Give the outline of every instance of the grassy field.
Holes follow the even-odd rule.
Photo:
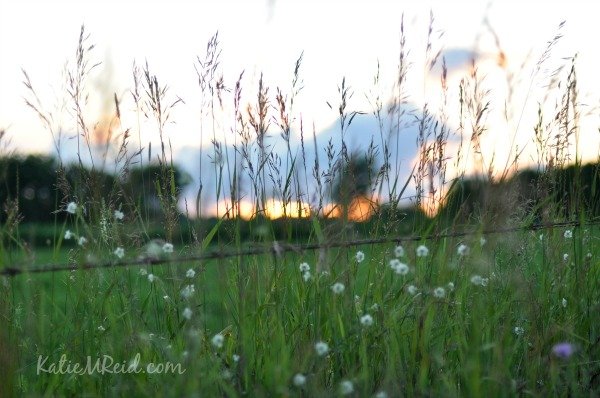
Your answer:
[[[328,396],[347,393],[359,396],[486,396],[585,396],[599,390],[600,290],[597,285],[600,276],[598,231],[584,228],[554,230],[421,242],[430,252],[418,258],[416,243],[403,244],[404,254],[392,244],[329,251],[326,269],[317,271],[315,253],[237,258],[226,260],[109,270],[85,270],[37,275],[23,275],[4,281],[2,297],[3,317],[10,326],[4,334],[11,365],[18,375],[14,387],[24,395],[90,395],[229,396]],[[107,362],[107,372],[88,375],[68,374],[68,364],[85,366],[88,357]],[[179,366],[173,372],[150,374],[148,366]],[[130,373],[108,366],[113,362],[140,373]],[[319,341],[327,344],[326,353],[315,348]],[[303,262],[311,274],[305,278],[300,268]],[[561,343],[569,343],[567,350],[558,351]],[[186,248],[175,248],[175,254],[185,252]],[[64,354],[65,362],[60,371],[60,359]]]

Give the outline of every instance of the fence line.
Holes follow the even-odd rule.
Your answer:
[[[463,237],[480,234],[485,235],[502,234],[514,232],[543,230],[560,227],[577,227],[582,225],[579,221],[566,221],[562,222],[543,224],[532,224],[528,226],[510,227],[495,229],[466,231],[434,234],[423,236],[417,235],[374,238],[322,243],[292,244],[275,241],[270,244],[257,246],[250,248],[232,251],[211,250],[195,255],[162,258],[154,257],[139,258],[134,260],[74,263],[52,263],[27,268],[5,267],[0,271],[0,276],[12,277],[17,275],[29,273],[42,273],[79,270],[87,270],[107,268],[116,268],[145,265],[159,265],[215,259],[222,259],[243,256],[252,256],[266,254],[281,255],[288,252],[295,252],[300,253],[305,251],[332,248],[340,248],[374,244],[395,243],[438,239]],[[585,225],[600,225],[600,220],[585,222]]]

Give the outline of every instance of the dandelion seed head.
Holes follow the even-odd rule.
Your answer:
[[[592,253],[590,252],[588,252],[586,256],[586,258],[591,259],[592,257]]]
[[[87,239],[84,237],[80,237],[78,240],[78,245],[81,246],[85,245],[87,243]]]
[[[113,251],[114,255],[121,259],[124,257],[125,252],[123,247],[118,247]]]
[[[293,378],[293,382],[294,386],[299,387],[303,387],[306,383],[306,376],[300,373],[297,373]]]
[[[373,325],[373,317],[367,313],[360,318],[360,322],[362,325],[367,327]]]
[[[447,285],[448,290],[450,291],[454,291],[455,287],[454,283],[453,282],[449,282]]]
[[[304,272],[303,271],[302,277],[305,282],[308,282],[311,278],[311,273],[308,271]]]
[[[483,278],[479,275],[472,275],[470,279],[471,283],[477,286],[483,286]]]
[[[418,293],[418,289],[417,287],[413,285],[409,285],[407,288],[408,293],[414,296],[415,295]]]
[[[561,301],[563,308],[566,308],[568,303],[567,302],[566,298],[562,298],[562,303]]]
[[[429,250],[425,245],[421,245],[417,247],[416,252],[417,257],[424,257],[428,256],[429,252]]]
[[[573,236],[572,230],[565,230],[564,235],[563,235],[565,239],[571,239]]]
[[[480,246],[484,246],[487,242],[486,238],[482,236],[481,238],[480,236]]]
[[[166,253],[172,253],[174,248],[173,244],[169,243],[164,243],[162,247],[163,252]]]
[[[464,244],[460,244],[457,248],[457,254],[460,256],[464,256],[468,255],[470,250],[468,246]]]
[[[515,335],[519,336],[519,337],[523,335],[525,331],[523,327],[517,326],[515,327],[514,327],[513,331]]]
[[[395,273],[403,276],[408,274],[409,273],[409,269],[408,265],[403,263],[399,262],[395,268],[394,269]]]
[[[343,284],[339,282],[335,282],[331,287],[332,292],[335,294],[341,294],[344,292],[345,288],[344,284]]]
[[[566,262],[567,262],[569,258],[569,254],[565,253],[563,255],[563,261]]]
[[[106,330],[105,329],[103,325],[99,325],[97,329],[102,332]]]
[[[214,347],[218,349],[222,348],[224,344],[224,337],[222,334],[218,333],[213,336],[211,342]]]
[[[188,284],[190,285],[187,285],[182,289],[180,293],[181,295],[184,299],[188,299],[192,297],[193,296],[195,292],[195,288],[193,284]]]
[[[357,251],[356,256],[355,254],[355,258],[358,264],[364,261],[365,257],[364,253],[361,251]]]
[[[115,210],[114,213],[114,218],[117,220],[123,220],[124,216],[124,213],[118,210]]]
[[[191,268],[186,271],[186,277],[191,279],[195,277],[196,273],[192,268]]]
[[[76,235],[69,230],[66,230],[64,237],[65,240],[69,240],[73,238]]]
[[[354,387],[352,382],[348,380],[345,380],[339,383],[339,391],[341,395],[349,395],[353,393],[354,391]]]
[[[438,287],[434,289],[433,293],[434,297],[438,298],[440,299],[445,297],[446,293],[445,289],[442,287]]]
[[[315,344],[315,350],[318,356],[324,356],[329,352],[329,348],[328,344],[322,341],[320,341]]]
[[[310,265],[308,263],[304,262],[300,264],[299,267],[300,272],[303,273],[310,271]]]
[[[394,255],[397,257],[402,257],[405,255],[405,251],[403,247],[400,245],[399,245],[395,247],[394,251]]]
[[[236,363],[238,363],[240,359],[240,356],[236,354],[233,354],[232,356],[232,360]]]
[[[155,281],[156,277],[151,273],[149,274],[148,274],[147,278],[150,283],[153,283]]]
[[[70,202],[67,204],[66,211],[71,214],[75,214],[77,212],[78,206],[75,202]]]
[[[193,314],[192,310],[188,307],[187,307],[183,310],[182,315],[186,320],[190,320]]]
[[[139,272],[140,275],[142,276],[146,276],[147,274],[147,270],[145,268],[141,268]]]

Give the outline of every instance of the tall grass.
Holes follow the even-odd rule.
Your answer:
[[[56,197],[56,212],[71,210],[65,222],[57,216],[51,250],[35,248],[28,257],[19,230],[18,200],[4,204],[9,216],[0,230],[3,266],[61,262],[73,263],[73,271],[23,275],[3,279],[0,309],[5,326],[0,333],[1,395],[264,396],[546,396],[590,396],[600,389],[598,309],[598,230],[585,212],[582,195],[572,195],[567,214],[552,201],[540,202],[535,209],[546,223],[575,218],[580,226],[486,235],[479,232],[436,239],[338,248],[330,244],[366,236],[397,236],[400,229],[423,235],[465,227],[477,232],[499,224],[528,225],[530,205],[520,202],[518,192],[485,202],[479,214],[468,214],[468,218],[420,217],[405,219],[397,207],[409,197],[431,216],[457,188],[472,156],[479,178],[494,182],[507,179],[520,151],[514,148],[515,161],[497,173],[494,159],[485,159],[482,148],[491,91],[475,65],[460,84],[458,132],[450,132],[447,67],[434,45],[432,15],[424,64],[426,72],[441,62],[441,110],[424,103],[419,112],[409,108],[405,87],[411,66],[402,22],[398,67],[391,99],[381,92],[378,68],[370,100],[379,129],[362,155],[349,151],[347,132],[354,121],[365,113],[349,107],[354,92],[346,78],[340,81],[338,102],[328,103],[339,118],[339,141],[323,142],[294,106],[302,88],[302,54],[293,66],[290,90],[270,88],[261,74],[255,93],[245,97],[242,72],[230,88],[220,70],[220,44],[216,34],[195,66],[202,96],[200,142],[209,133],[213,148],[200,150],[200,156],[211,158],[210,182],[204,179],[202,158],[193,215],[185,201],[186,216],[182,222],[171,145],[166,127],[174,107],[184,105],[148,68],[134,67],[131,96],[139,122],[130,130],[121,124],[122,101],[115,96],[115,114],[104,144],[103,160],[115,149],[113,170],[118,177],[105,198],[101,174],[95,173],[97,150],[85,117],[86,77],[98,64],[89,59],[92,48],[82,27],[72,72],[68,74],[68,93],[77,127],[79,175],[69,179],[61,162]],[[552,171],[571,161],[580,164],[579,152],[571,153],[579,118],[574,59],[562,92],[557,117],[546,122],[542,105],[534,131],[539,167],[552,180]],[[332,203],[338,181],[358,181],[360,175],[350,165],[357,156],[364,156],[369,185],[358,193],[370,203],[388,202],[390,211],[376,211],[371,223],[355,223],[350,199]],[[158,169],[141,196],[157,195],[161,233],[150,233],[151,213],[146,202],[122,187],[135,166],[156,162]],[[180,263],[171,260],[179,256],[206,252],[212,246],[233,250],[260,243],[269,248],[264,254]],[[306,241],[320,243],[317,251],[281,252],[280,245],[293,239],[296,225],[290,216],[305,216],[310,229]],[[61,138],[51,115],[45,111],[26,72],[27,102],[59,144]],[[398,153],[415,114],[418,156],[414,165],[405,164]],[[73,364],[85,365],[88,357],[123,364],[121,371],[75,375]],[[275,234],[275,222],[267,217],[273,199],[284,204],[284,234]],[[201,222],[203,203],[215,203],[222,218],[209,230]],[[152,121],[160,140],[160,149],[144,146],[143,119]],[[242,239],[242,206],[252,203],[251,242]],[[141,259],[144,266],[88,269],[83,265]],[[168,364],[171,370],[148,374],[148,364]],[[551,196],[554,182],[534,187]],[[37,372],[59,364],[62,355],[65,362],[56,372]],[[294,132],[300,132],[298,151],[291,144]],[[136,128],[139,145],[133,152],[131,139]],[[459,170],[455,179],[448,172],[450,162]],[[82,238],[79,245],[67,246],[65,240]],[[448,142],[461,140],[454,154]],[[550,56],[551,43],[539,65]]]

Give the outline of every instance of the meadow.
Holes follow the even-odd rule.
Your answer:
[[[499,185],[517,172],[518,148],[504,170],[492,170],[494,162],[481,158],[481,139],[486,133],[487,91],[475,68],[461,83],[461,131],[453,132],[434,122],[426,104],[416,118],[418,155],[407,180],[401,179],[394,151],[402,141],[405,95],[402,88],[410,76],[403,41],[392,99],[375,99],[372,116],[397,120],[388,127],[382,120],[377,142],[355,154],[346,147],[347,130],[358,113],[346,108],[351,95],[344,79],[340,86],[338,140],[318,149],[315,136],[301,129],[301,150],[293,151],[289,139],[301,123],[293,112],[294,97],[301,94],[301,56],[294,66],[290,94],[269,91],[260,79],[255,102],[243,107],[240,77],[227,91],[219,72],[217,35],[209,41],[205,57],[198,60],[199,89],[207,95],[202,115],[219,112],[221,101],[231,100],[233,127],[229,134],[235,150],[227,150],[213,124],[212,173],[216,188],[211,199],[228,210],[209,226],[182,207],[166,128],[172,108],[180,105],[148,68],[134,69],[133,102],[140,118],[151,119],[162,144],[152,150],[132,141],[135,130],[121,126],[122,103],[115,98],[115,114],[103,135],[103,162],[84,163],[81,158],[93,157],[95,126],[85,120],[85,78],[98,65],[90,59],[89,38],[82,27],[75,60],[67,77],[67,95],[72,104],[81,151],[73,175],[60,163],[53,196],[55,210],[46,246],[32,244],[21,230],[20,195],[6,200],[0,231],[0,315],[0,396],[182,396],[413,397],[597,396],[600,392],[600,233],[596,211],[598,166],[589,181],[579,177],[582,163],[576,149],[578,111],[576,79],[568,68],[552,77],[566,82],[552,87],[558,101],[556,118],[535,125],[532,140],[537,149],[539,178],[518,189]],[[463,165],[468,152],[482,168],[475,176],[484,183],[480,197],[464,190],[453,198],[470,171],[447,175],[449,164]],[[24,73],[27,104],[55,138],[58,134],[52,117],[37,100],[31,78]],[[138,191],[124,188],[138,162],[157,166]],[[373,211],[368,222],[356,219],[356,200],[387,203],[387,211]],[[264,217],[272,197],[283,203],[284,215],[279,221]],[[252,218],[261,222],[248,225],[241,207],[243,201],[254,203]],[[117,178],[109,180],[93,170],[109,163]],[[425,64],[445,63],[427,45]],[[455,153],[447,145],[456,135],[468,137]],[[570,164],[575,166],[568,181],[555,172]],[[268,136],[278,137],[285,151],[276,154]],[[539,70],[552,51],[552,40],[534,70]],[[293,234],[299,223],[293,216],[304,219],[303,234]],[[195,205],[210,199],[199,189]],[[304,151],[316,152],[310,163]]]

